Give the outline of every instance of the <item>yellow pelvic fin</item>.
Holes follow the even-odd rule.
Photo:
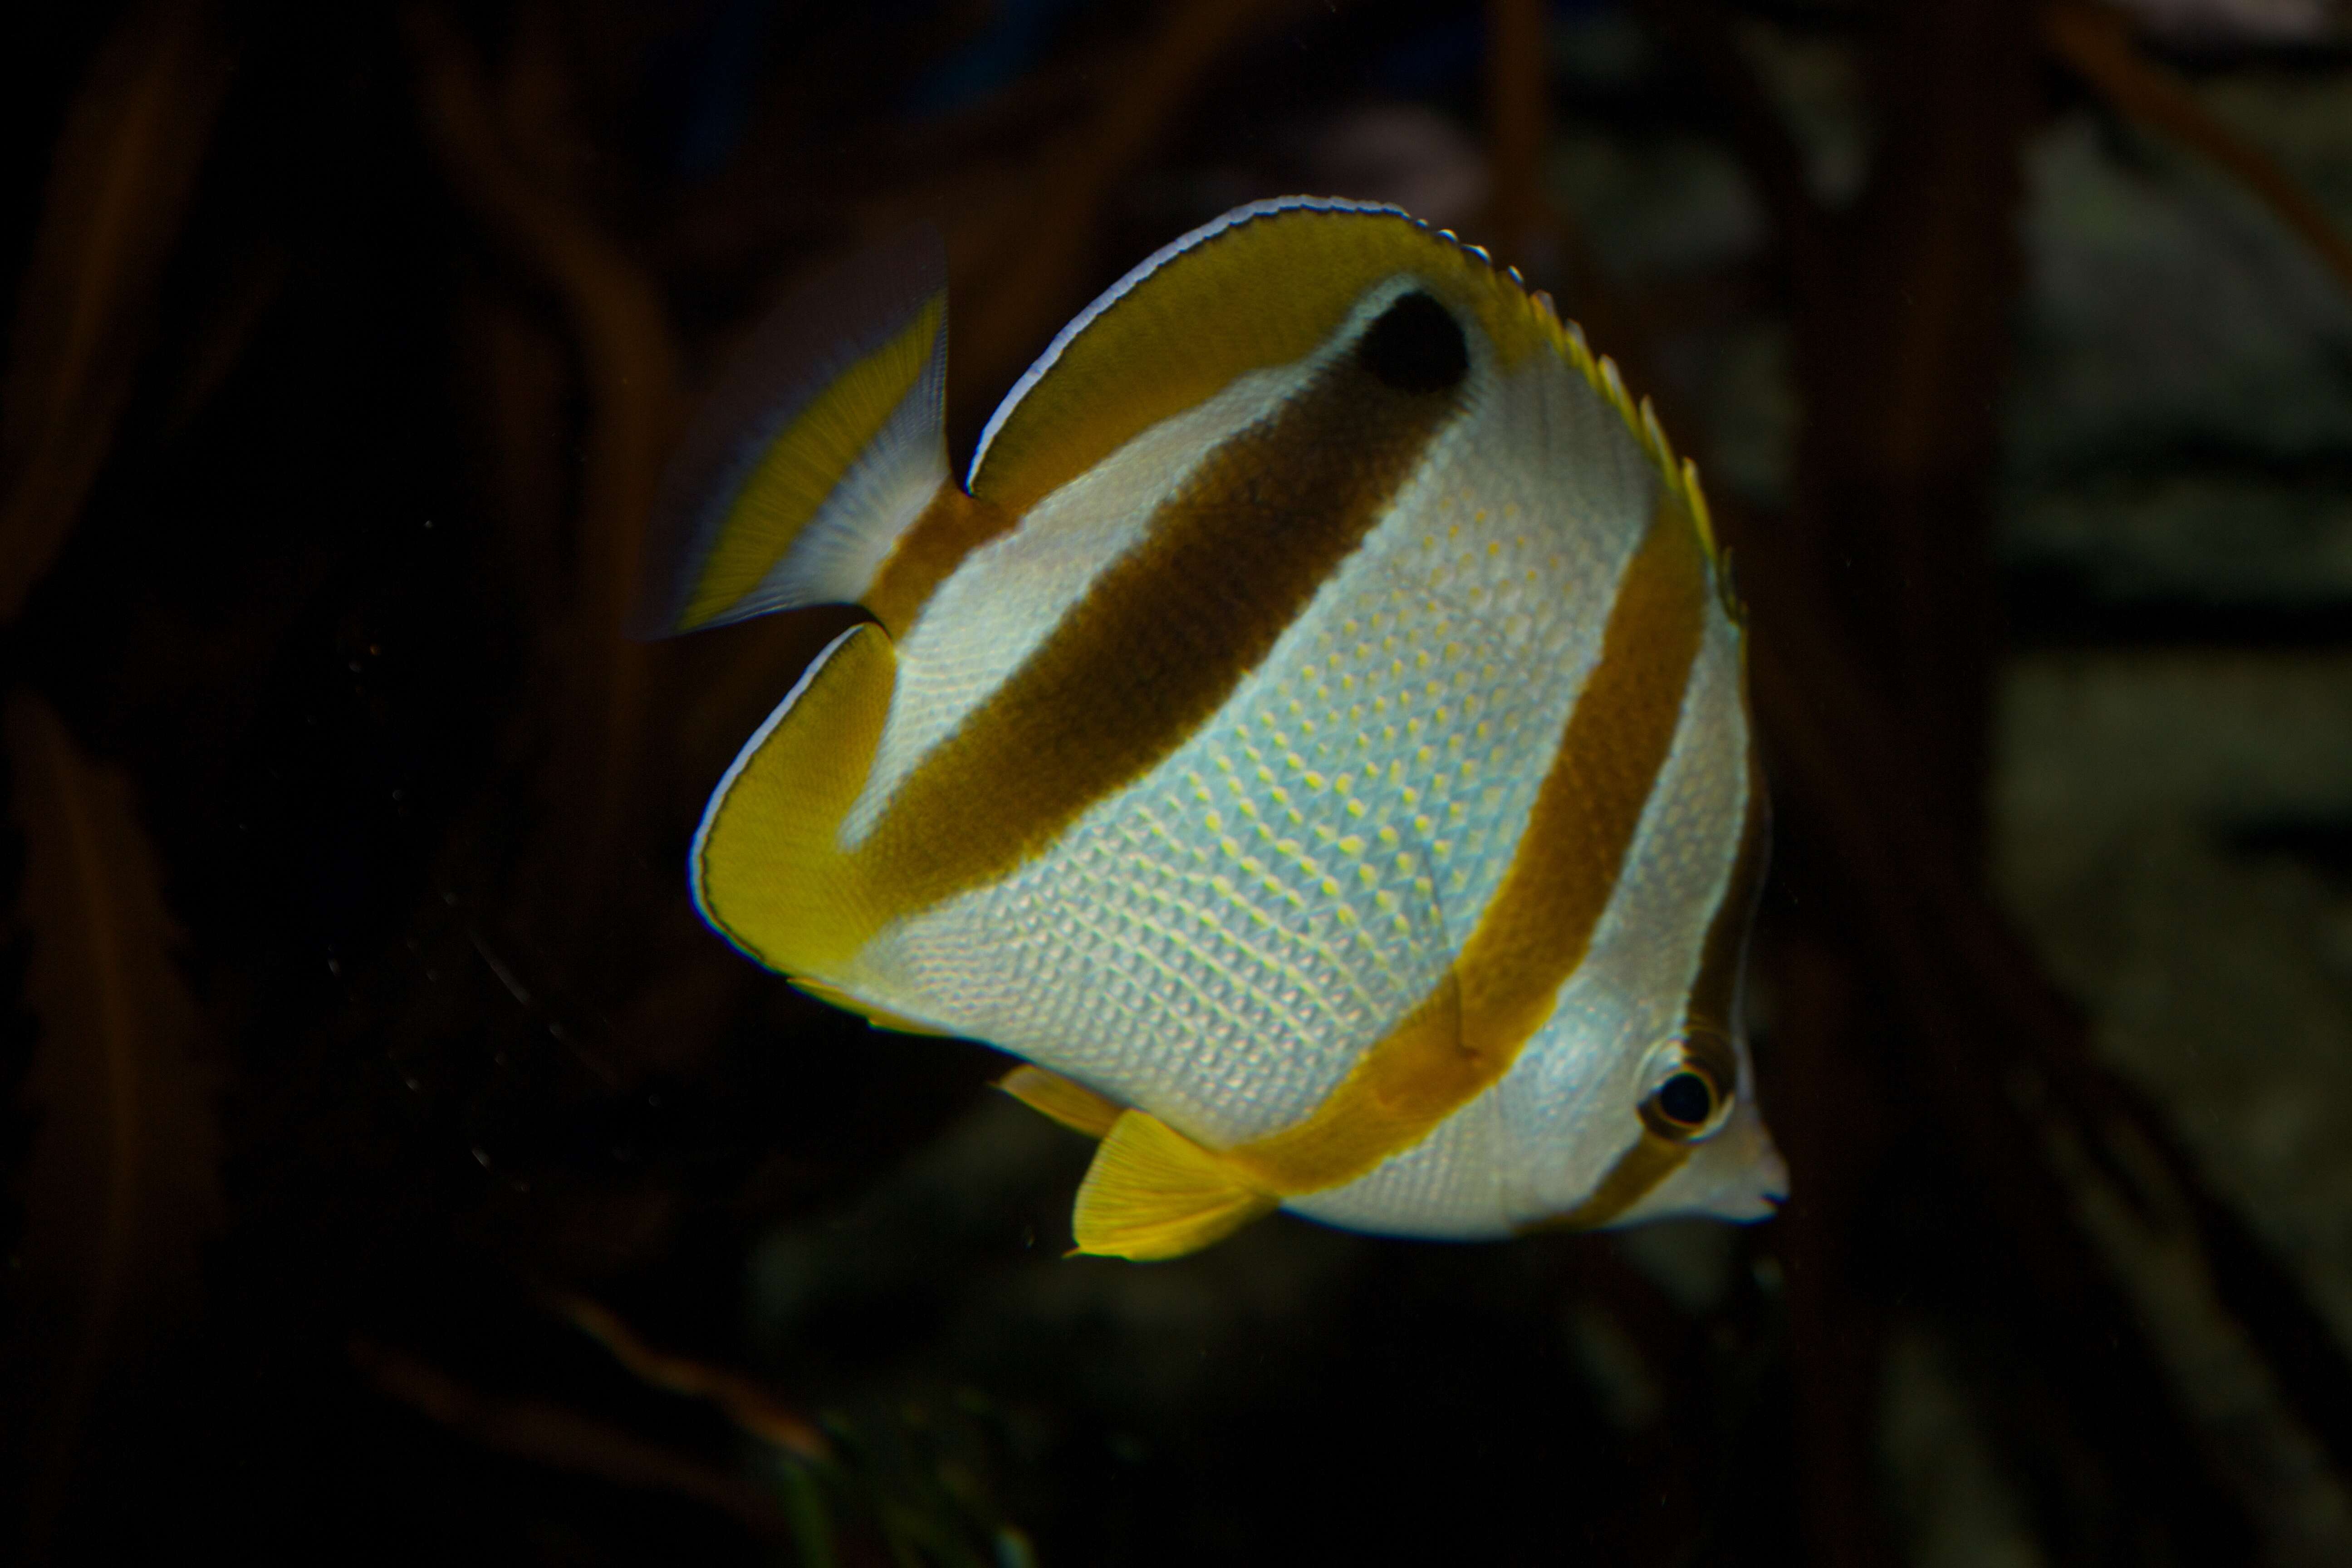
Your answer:
[[[1108,1135],[1122,1112],[1122,1107],[1071,1080],[1034,1066],[1023,1065],[998,1080],[997,1088],[1065,1127],[1098,1140]]]
[[[804,977],[787,977],[789,984],[801,992],[821,1002],[859,1015],[874,1028],[907,1034],[954,1038],[951,1031],[912,1020],[873,1005],[830,984]]]
[[[1208,1247],[1278,1206],[1278,1197],[1250,1184],[1223,1158],[1146,1113],[1130,1110],[1119,1115],[1108,1132],[1078,1192],[1073,1222],[1077,1253],[1124,1258],[1139,1261],[1177,1258]]]

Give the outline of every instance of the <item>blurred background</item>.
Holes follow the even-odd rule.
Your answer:
[[[14,297],[0,405],[0,1469],[9,1562],[130,1562],[202,1542],[247,1561],[992,1565],[1226,1562],[1963,1564],[2352,1563],[2352,15],[2332,0],[526,0],[476,7],[142,1],[9,8],[0,22],[0,267]],[[1066,318],[1143,254],[1235,203],[1292,191],[1391,200],[1491,247],[1555,295],[1701,465],[1744,596],[1778,834],[1755,961],[1759,1071],[1795,1190],[1777,1221],[1455,1247],[1371,1240],[1281,1219],[1172,1265],[1062,1258],[1087,1144],[993,1093],[985,1047],[873,1033],[736,959],[694,919],[681,865],[706,791],[844,614],[810,611],[650,647],[616,636],[664,458],[729,346],[803,271],[917,219],[947,234],[952,266],[950,434],[961,458],[994,402]]]

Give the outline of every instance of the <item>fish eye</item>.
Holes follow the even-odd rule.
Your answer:
[[[1687,1069],[1672,1074],[1654,1092],[1654,1100],[1661,1116],[1677,1126],[1695,1129],[1704,1126],[1714,1111],[1717,1097],[1713,1086],[1702,1074]]]
[[[1675,1142],[1692,1142],[1713,1134],[1727,1118],[1737,1079],[1737,1059],[1728,1041],[1710,1031],[1695,1029],[1685,1035],[1663,1041],[1654,1048],[1643,1078],[1649,1086],[1639,1105],[1640,1116],[1649,1131]]]

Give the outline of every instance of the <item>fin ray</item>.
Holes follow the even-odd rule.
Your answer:
[[[1065,1127],[1097,1140],[1108,1135],[1124,1108],[1078,1083],[1036,1066],[1022,1065],[997,1080],[997,1088]]]
[[[856,254],[792,291],[746,342],[699,416],[667,472],[648,539],[647,570],[631,629],[637,636],[662,637],[805,605],[858,602],[871,587],[895,543],[950,481],[943,418],[946,331],[945,264],[939,237],[925,230],[891,245]]]
[[[1210,1246],[1278,1206],[1278,1197],[1250,1184],[1213,1152],[1145,1112],[1122,1112],[1107,1134],[1079,1190],[1073,1221],[1077,1252],[1140,1261],[1174,1258]]]

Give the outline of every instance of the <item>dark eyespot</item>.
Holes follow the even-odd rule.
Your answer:
[[[1376,319],[1360,341],[1356,354],[1365,369],[1387,386],[1406,394],[1423,395],[1451,390],[1461,383],[1468,369],[1467,345],[1461,326],[1445,308],[1425,292],[1414,291],[1402,296]]]
[[[1701,1073],[1685,1069],[1667,1078],[1655,1091],[1653,1100],[1661,1117],[1680,1128],[1696,1130],[1706,1125],[1716,1110],[1717,1098],[1715,1088]]]

